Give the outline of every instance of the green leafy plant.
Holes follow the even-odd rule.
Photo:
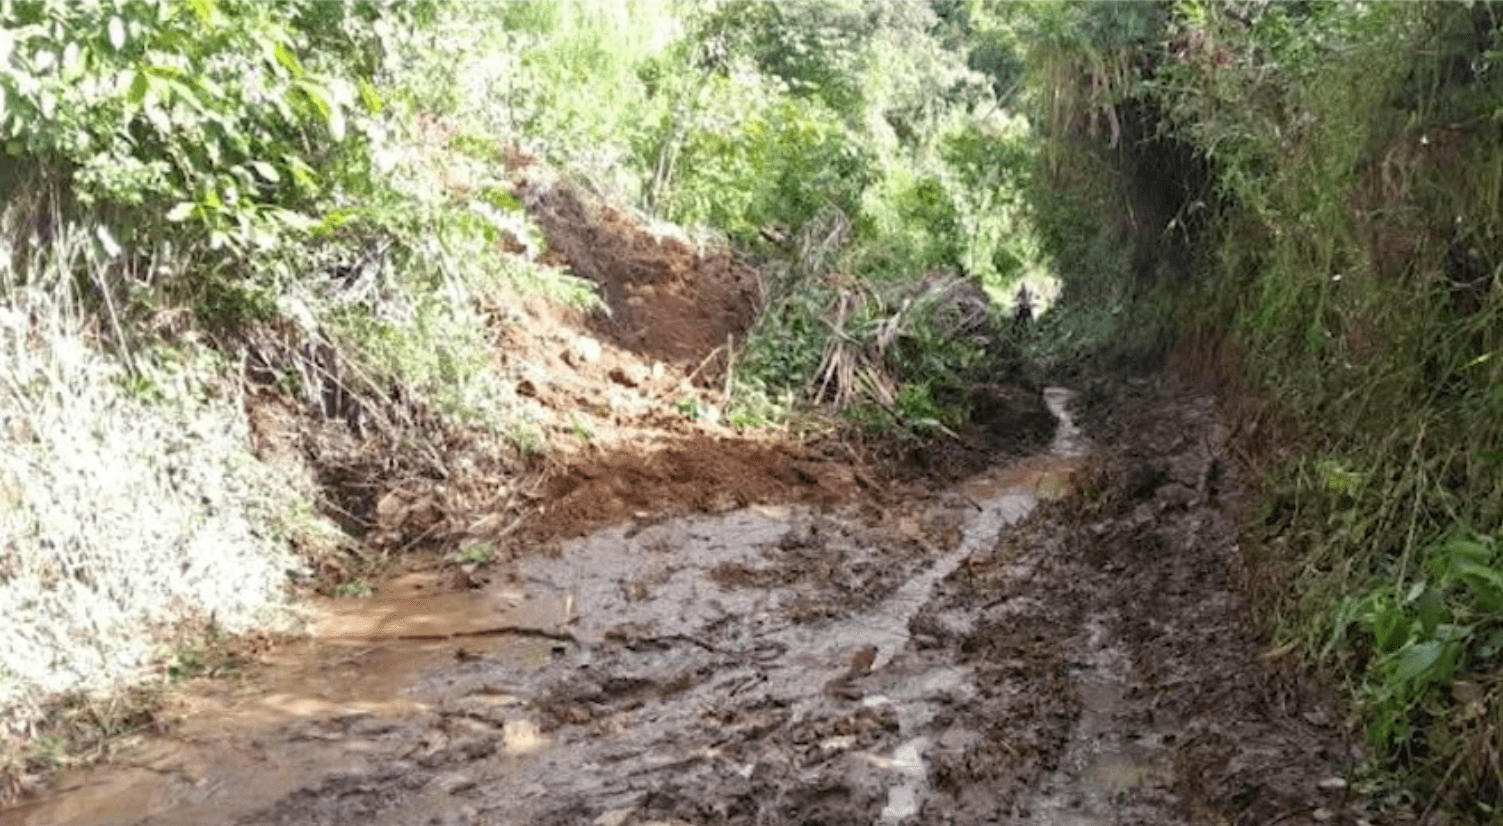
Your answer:
[[[1386,748],[1398,748],[1415,735],[1412,720],[1418,704],[1434,698],[1437,690],[1448,686],[1456,675],[1468,669],[1496,664],[1503,647],[1503,561],[1499,557],[1496,538],[1458,530],[1449,537],[1425,549],[1421,569],[1425,575],[1399,594],[1385,587],[1361,599],[1362,610],[1345,609],[1371,637],[1375,652],[1369,666],[1368,700],[1373,706],[1369,737]]]
[[[476,543],[459,549],[449,554],[446,558],[450,563],[463,565],[468,564],[485,564],[490,562],[495,558],[496,550],[494,545],[489,543]]]

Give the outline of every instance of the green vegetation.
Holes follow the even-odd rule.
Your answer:
[[[1501,805],[1495,750],[1500,730],[1499,566],[1494,539],[1503,529],[1503,481],[1497,455],[1503,441],[1502,294],[1497,285],[1503,257],[1503,213],[1499,209],[1503,144],[1494,124],[1503,107],[1498,8],[1424,4],[1330,5],[1249,10],[1241,21],[1219,6],[1187,7],[1170,23],[1180,49],[1151,83],[1172,128],[1216,163],[1219,193],[1230,205],[1217,226],[1219,254],[1187,309],[1197,324],[1227,325],[1244,354],[1245,370],[1288,415],[1315,428],[1306,456],[1277,472],[1273,502],[1261,528],[1272,565],[1287,566],[1283,593],[1268,609],[1281,634],[1347,677],[1381,763],[1474,815],[1492,817]]]
[[[1175,271],[1152,273],[1133,263],[1116,287],[1143,292],[1142,304],[1202,346],[1211,341],[1238,358],[1229,368],[1272,404],[1289,459],[1271,466],[1264,509],[1250,528],[1262,612],[1279,645],[1293,645],[1349,688],[1354,722],[1367,730],[1377,769],[1414,786],[1430,805],[1446,804],[1473,818],[1492,819],[1499,809],[1500,645],[1498,534],[1503,528],[1503,476],[1498,475],[1503,408],[1499,366],[1503,213],[1499,211],[1503,42],[1494,4],[1189,4],[1055,10],[1056,47],[1029,67],[1049,68],[1051,82],[1050,150],[1077,167],[1081,155],[1114,162],[1134,206],[1151,215],[1156,266],[1174,262],[1173,237],[1200,239]],[[1181,190],[1168,200],[1141,177],[1145,160]],[[1105,25],[1121,14],[1137,14],[1151,35],[1135,39],[1133,27]],[[1089,197],[1097,182],[1070,188]]]
[[[313,483],[250,458],[247,394],[266,392],[365,433],[435,476],[422,446],[461,426],[533,457],[549,438],[490,366],[525,294],[599,310],[595,287],[547,263],[542,235],[513,191],[512,158],[528,155],[649,220],[682,224],[704,244],[730,244],[762,274],[765,306],[725,361],[724,400],[684,396],[680,413],[744,427],[820,415],[900,438],[944,438],[965,428],[971,384],[1154,363],[1179,341],[1209,342],[1237,358],[1223,368],[1275,411],[1290,458],[1268,462],[1263,507],[1247,531],[1270,633],[1343,682],[1373,746],[1373,766],[1478,819],[1496,815],[1503,716],[1503,562],[1496,547],[1503,528],[1503,136],[1503,43],[1495,4],[1191,3],[571,2],[503,3],[0,0],[0,649],[0,705],[17,721],[40,714],[42,694],[108,683],[151,659],[144,630],[206,613],[228,632],[263,622],[311,535]],[[1008,324],[1021,285],[1042,315],[1027,331]],[[484,562],[491,545],[459,547],[454,562]],[[578,442],[597,439],[587,420],[572,420]],[[358,594],[371,586],[356,578],[333,589]]]

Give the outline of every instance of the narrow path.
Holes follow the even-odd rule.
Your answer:
[[[1236,482],[1220,457],[1222,438],[1207,401],[1141,390],[1111,400],[1119,431],[1103,430],[1095,461],[1067,411],[1072,394],[1052,389],[1046,397],[1061,421],[1053,453],[994,470],[930,497],[873,515],[787,506],[742,509],[723,516],[624,524],[518,562],[509,579],[469,593],[432,595],[421,580],[384,599],[341,604],[310,641],[244,682],[195,697],[173,733],[126,750],[116,764],[69,778],[69,792],[0,816],[0,824],[666,824],[1037,824],[1314,823],[1376,821],[1332,792],[1351,759],[1317,693],[1262,661],[1233,582],[1236,534],[1226,501]]]

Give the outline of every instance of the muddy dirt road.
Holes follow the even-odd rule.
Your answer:
[[[1363,806],[1343,778],[1356,760],[1332,707],[1298,674],[1263,655],[1236,589],[1235,478],[1210,401],[1144,379],[1076,395],[1056,388],[1046,398],[1061,421],[1053,449],[887,510],[754,506],[719,516],[629,522],[518,560],[484,588],[455,592],[420,574],[400,579],[375,599],[330,603],[308,642],[279,649],[245,679],[194,687],[170,730],[124,749],[113,764],[64,778],[58,794],[0,814],[0,824],[864,824],[1278,824],[1388,822]]]

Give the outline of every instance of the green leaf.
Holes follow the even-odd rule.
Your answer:
[[[1475,541],[1460,539],[1453,539],[1444,547],[1450,554],[1454,562],[1469,562],[1474,564],[1487,565],[1492,559],[1494,551],[1490,544]]]
[[[372,114],[380,114],[383,108],[384,103],[376,87],[364,78],[359,78],[358,85],[360,98],[367,111]]]
[[[198,113],[203,113],[205,109],[199,98],[198,91],[190,84],[176,78],[166,78],[161,81],[162,86],[172,92],[173,100],[184,103]]]
[[[1406,682],[1423,677],[1431,676],[1430,672],[1437,667],[1446,646],[1440,641],[1433,640],[1428,642],[1417,644],[1400,653],[1393,677],[1396,681]]]
[[[296,55],[285,42],[277,42],[272,50],[276,61],[290,72],[294,78],[301,78],[303,70]]]
[[[126,32],[122,19],[117,16],[112,16],[108,24],[108,34],[109,40],[114,49],[118,51],[122,49],[126,41]]]
[[[280,175],[272,165],[263,161],[253,161],[249,164],[261,178],[269,183],[280,183]]]
[[[331,109],[327,92],[321,87],[311,82],[301,81],[294,87],[301,92],[317,112],[320,117],[326,120],[330,117]]]
[[[1384,652],[1391,652],[1397,649],[1407,641],[1410,626],[1401,608],[1390,603],[1381,607],[1372,620],[1372,631],[1378,648]]]
[[[150,87],[150,79],[144,70],[137,70],[132,80],[127,97],[130,103],[135,104],[140,104],[145,98]]]
[[[309,190],[315,190],[319,187],[315,172],[309,165],[300,158],[294,155],[286,155],[284,160],[295,181],[300,185]]]
[[[1448,618],[1448,612],[1444,601],[1440,592],[1433,588],[1426,588],[1424,592],[1414,603],[1416,608],[1420,624],[1422,638],[1429,638],[1433,636],[1439,624]]]
[[[194,212],[197,207],[195,203],[187,201],[177,203],[165,216],[169,222],[180,222],[186,219]]]
[[[207,27],[212,25],[213,15],[213,4],[212,0],[189,0],[187,5],[193,12],[198,19],[201,25]]]

